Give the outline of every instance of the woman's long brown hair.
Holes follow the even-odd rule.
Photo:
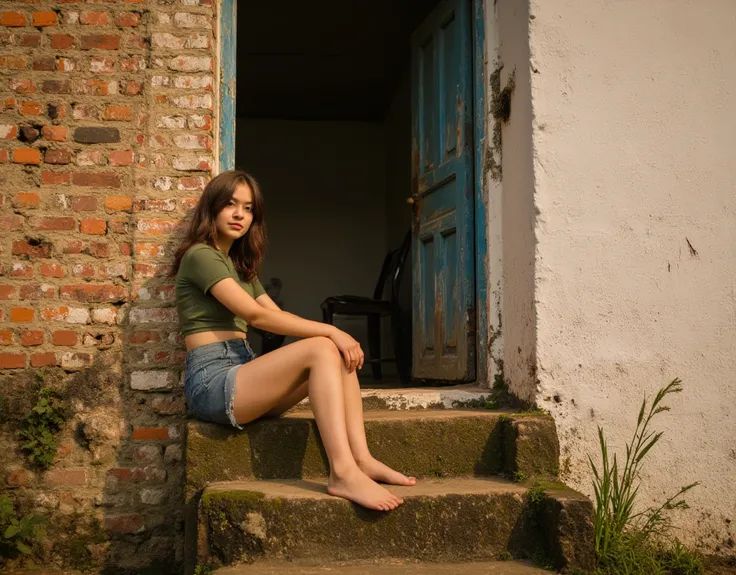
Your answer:
[[[220,212],[230,201],[237,186],[244,184],[249,185],[253,195],[253,220],[247,233],[232,244],[229,254],[237,271],[244,281],[251,281],[256,275],[265,253],[266,235],[264,216],[264,204],[262,194],[256,180],[247,172],[236,170],[230,170],[219,174],[207,184],[195,209],[187,231],[175,254],[171,277],[176,276],[183,257],[189,248],[198,243],[207,244],[215,248],[216,230],[215,219]]]

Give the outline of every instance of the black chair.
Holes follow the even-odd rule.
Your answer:
[[[408,346],[409,354],[404,341],[407,330],[402,323],[403,315],[399,300],[400,286],[411,244],[411,232],[408,232],[399,248],[389,252],[384,260],[372,298],[353,295],[341,295],[328,297],[321,305],[324,323],[332,324],[334,315],[365,316],[367,319],[368,330],[369,356],[364,363],[370,363],[374,379],[382,380],[382,362],[395,362],[400,379],[403,384],[409,384],[411,368],[410,345]],[[394,358],[381,358],[381,318],[390,315],[394,354]],[[386,281],[390,281],[390,297],[388,301],[383,299]]]

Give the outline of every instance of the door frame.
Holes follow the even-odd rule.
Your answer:
[[[485,40],[485,0],[472,0],[473,68],[474,118],[473,126],[474,138],[474,168],[475,250],[476,256],[475,271],[476,325],[476,379],[479,384],[489,384],[489,361],[488,280],[489,268],[487,243],[488,205],[484,200],[483,155],[485,148],[486,119],[487,115],[485,90],[487,75]],[[218,61],[216,67],[216,100],[218,104],[215,127],[215,173],[235,168],[236,86],[237,46],[237,0],[218,0],[218,13],[216,33]]]

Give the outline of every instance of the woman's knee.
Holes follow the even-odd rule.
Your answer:
[[[310,356],[317,361],[328,361],[335,362],[340,361],[340,353],[333,341],[326,337],[313,337],[308,340],[310,347]]]

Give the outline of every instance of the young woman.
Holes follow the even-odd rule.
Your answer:
[[[239,171],[227,171],[213,178],[206,187],[197,205],[187,233],[176,254],[172,273],[176,278],[176,305],[187,350],[185,388],[189,408],[198,419],[237,427],[261,417],[281,414],[308,396],[329,461],[328,493],[345,498],[371,509],[392,510],[403,500],[376,482],[413,486],[417,481],[386,466],[371,456],[366,440],[357,372],[363,365],[364,354],[358,342],[332,325],[307,320],[281,310],[266,294],[255,273],[265,253],[264,203],[258,184],[249,174]],[[304,338],[257,358],[246,341],[247,324],[274,333]]]

